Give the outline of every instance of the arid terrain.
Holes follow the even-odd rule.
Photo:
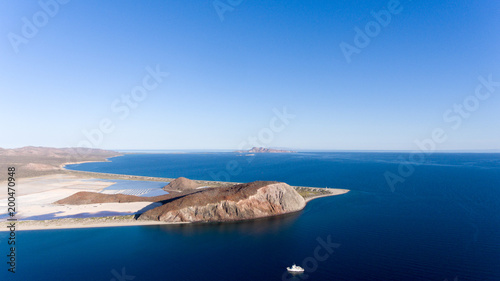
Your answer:
[[[0,171],[6,171],[8,167],[15,167],[16,171],[16,178],[32,177],[60,173],[65,173],[63,166],[70,163],[101,161],[107,161],[107,158],[119,156],[123,154],[112,151],[98,149],[76,148],[54,148],[29,146],[15,149],[6,149],[0,148]],[[0,181],[4,181],[7,177],[6,173],[0,172]]]

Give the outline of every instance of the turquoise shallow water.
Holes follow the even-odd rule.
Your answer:
[[[108,187],[104,188],[103,192],[104,191],[120,191],[120,193],[125,194],[134,195],[143,197],[147,197],[164,195],[169,193],[161,189],[170,182],[143,181],[125,180],[117,180],[101,179],[97,179],[100,181],[104,181],[113,182],[114,184]]]
[[[345,195],[322,198],[311,201],[302,212],[274,218],[227,224],[201,224],[174,226],[153,226],[18,232],[18,271],[14,276],[7,274],[6,266],[0,273],[0,280],[204,280],[455,280],[500,280],[500,159],[499,154],[435,154],[426,157],[424,163],[415,164],[413,173],[391,189],[383,175],[388,171],[397,173],[402,159],[408,159],[409,155],[402,153],[313,153],[257,155],[251,160],[231,153],[211,154],[170,154],[130,155],[114,158],[109,162],[72,165],[70,169],[151,176],[175,177],[180,176],[207,180],[226,176],[230,181],[279,180],[294,185],[349,188],[353,191]],[[295,262],[308,268],[305,275],[291,276],[283,270]],[[0,233],[2,254],[7,252],[6,233]]]

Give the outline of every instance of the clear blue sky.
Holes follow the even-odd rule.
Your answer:
[[[301,149],[356,150],[413,150],[418,148],[414,141],[432,137],[433,129],[442,128],[447,139],[435,147],[440,150],[500,149],[500,86],[490,86],[494,91],[486,98],[474,100],[475,89],[480,85],[479,75],[500,82],[500,1],[400,1],[398,6],[392,1],[312,1],[294,0],[272,1],[264,0],[242,1],[214,1],[72,1],[54,6],[52,0],[40,0],[50,4],[45,9],[36,1],[0,1],[0,69],[1,117],[0,147],[42,146],[69,147],[91,143],[95,147],[117,149],[235,149],[254,135],[261,146]],[[120,102],[121,96],[130,94],[148,75],[147,67],[170,73],[143,99],[131,106]],[[346,58],[341,47],[342,42],[356,48],[356,29],[372,28],[370,42]],[[390,22],[377,23],[372,13],[388,9],[393,6]],[[283,124],[272,109],[284,109],[295,117]],[[96,133],[103,118],[112,122],[113,132]],[[454,105],[469,102],[464,117],[454,110]],[[483,85],[479,92],[484,95],[489,92]]]

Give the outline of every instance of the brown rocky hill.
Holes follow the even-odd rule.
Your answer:
[[[167,185],[162,188],[167,191],[172,190],[180,191],[194,189],[195,189],[204,185],[200,184],[199,184],[192,180],[188,179],[184,177],[179,177],[172,181]]]
[[[227,221],[251,219],[283,214],[298,211],[304,208],[305,204],[305,199],[286,183],[261,181],[244,184],[240,184],[225,188],[209,188],[169,200],[163,205],[145,212],[138,217],[139,220],[153,220],[169,222],[200,222]]]
[[[106,194],[94,192],[90,192],[82,191],[83,192],[78,192],[66,198],[54,202],[54,204],[75,205],[89,204],[110,203],[116,203],[139,202],[161,202],[189,194],[190,192],[170,194],[163,195],[150,197],[144,197],[132,195],[120,194]]]

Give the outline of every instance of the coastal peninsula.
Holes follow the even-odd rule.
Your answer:
[[[2,161],[2,165],[16,165],[23,168],[24,173],[19,172],[18,185],[22,187],[16,195],[19,201],[23,202],[17,211],[18,223],[18,230],[93,227],[164,224],[202,222],[219,222],[252,219],[285,214],[302,210],[310,199],[347,193],[345,189],[293,187],[285,183],[275,182],[255,182],[243,184],[238,183],[192,180],[185,178],[174,179],[98,173],[67,170],[63,168],[66,159],[86,161],[90,157],[95,161],[108,161],[104,156],[115,157],[121,154],[110,151],[96,150],[93,155],[91,150],[85,159],[76,157],[73,149],[59,149],[30,147],[16,150],[0,150],[0,154],[9,155],[12,161]],[[135,184],[140,191],[143,185],[157,182],[157,191],[164,193],[156,196],[140,196],[122,193],[123,190],[107,189],[118,182],[126,182]],[[40,169],[39,164],[44,164],[47,159],[51,169]],[[0,220],[0,227],[7,223],[4,218]],[[0,194],[0,202],[5,201],[4,195]],[[6,210],[6,206],[0,203],[1,208]],[[23,156],[17,159],[16,152]],[[52,156],[47,152],[52,150]]]

